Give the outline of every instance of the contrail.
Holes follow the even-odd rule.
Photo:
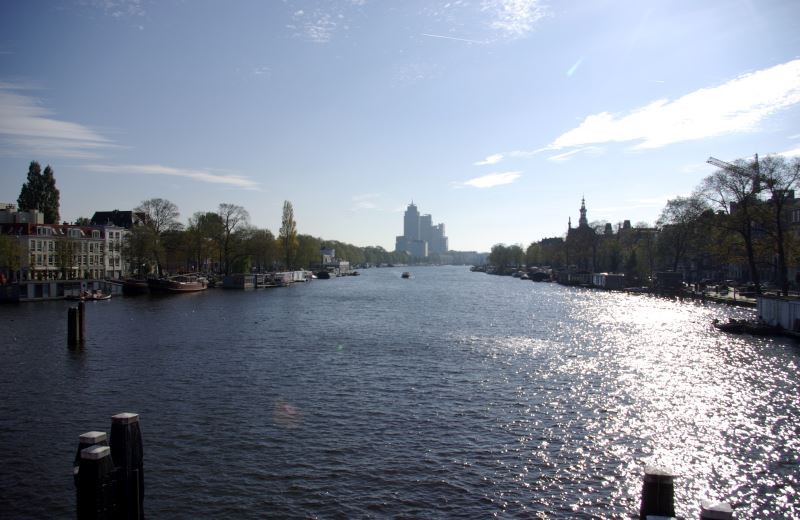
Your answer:
[[[468,39],[454,37],[442,35],[429,34],[425,33],[421,33],[422,36],[445,39],[460,41],[472,43],[483,44],[487,42]]]

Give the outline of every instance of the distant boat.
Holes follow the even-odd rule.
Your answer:
[[[323,270],[316,273],[318,274],[316,275],[317,279],[331,279],[331,275],[327,270]]]
[[[190,274],[188,275],[179,275],[166,278],[148,279],[147,282],[148,288],[151,292],[168,293],[173,293],[196,292],[206,290],[208,286],[208,280],[204,277],[198,275]]]
[[[122,291],[124,295],[132,295],[145,294],[149,292],[147,280],[141,279],[129,278],[131,279],[125,279],[122,284]]]
[[[412,276],[410,272],[403,272],[401,276],[401,278],[408,279],[410,279]]]
[[[98,289],[92,292],[83,290],[79,295],[66,296],[65,299],[75,301],[102,301],[111,299],[112,295],[109,293],[104,293]]]

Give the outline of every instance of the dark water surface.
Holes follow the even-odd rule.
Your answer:
[[[212,290],[190,296],[121,298],[87,304],[88,342],[80,352],[66,349],[66,301],[0,306],[0,518],[73,518],[75,501],[70,467],[80,432],[109,429],[110,415],[124,411],[139,412],[145,445],[145,508],[148,518],[361,518],[366,517],[467,518],[500,517],[630,518],[638,514],[642,469],[645,462],[669,463],[681,476],[675,481],[679,516],[697,518],[700,498],[728,499],[735,504],[737,518],[792,518],[800,516],[800,403],[798,396],[800,349],[791,341],[722,335],[711,328],[710,320],[752,312],[648,297],[573,289],[469,272],[465,267],[414,268],[415,279],[401,280],[401,269],[371,269],[359,277],[317,281],[289,288],[251,292]]]

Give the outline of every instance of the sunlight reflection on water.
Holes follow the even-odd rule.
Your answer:
[[[750,311],[635,295],[597,292],[470,273],[464,268],[418,268],[413,280],[400,280],[398,269],[369,270],[358,278],[316,282],[283,290],[246,292],[212,291],[194,298],[113,300],[88,309],[90,340],[81,352],[65,351],[62,328],[66,303],[7,308],[0,335],[19,339],[2,346],[5,361],[0,370],[0,438],[8,458],[0,474],[0,508],[14,518],[67,517],[73,514],[74,490],[65,474],[74,451],[74,437],[101,419],[124,408],[141,412],[148,470],[146,511],[154,517],[463,517],[630,518],[638,513],[643,467],[650,462],[669,465],[680,474],[675,485],[678,516],[696,519],[701,498],[729,500],[736,506],[736,518],[796,518],[800,443],[798,348],[792,341],[723,335],[711,327],[712,318],[745,317]],[[37,460],[36,479],[24,469]],[[43,487],[52,492],[37,500]]]

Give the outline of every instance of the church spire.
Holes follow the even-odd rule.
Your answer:
[[[585,199],[586,198],[582,197],[580,212],[579,227],[584,227],[588,226],[588,221],[586,215]]]

